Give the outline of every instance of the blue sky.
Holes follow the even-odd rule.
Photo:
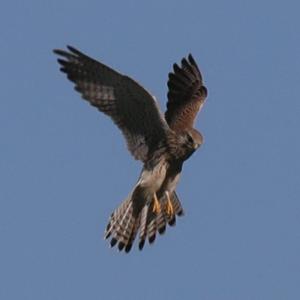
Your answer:
[[[0,298],[5,300],[76,299],[205,299],[209,300],[258,299],[300,299],[300,158],[300,106],[299,102],[300,56],[299,1],[148,1],[30,1],[3,1],[0,14],[1,52],[0,150],[0,237]],[[142,253],[135,248],[128,256],[111,249],[102,237],[109,214],[128,193],[137,179],[141,165],[130,157],[120,133],[110,120],[82,100],[59,70],[51,49],[60,48],[70,44],[139,81],[159,99],[161,108],[165,109],[167,75],[172,65],[191,52],[201,68],[209,93],[207,102],[197,121],[197,127],[205,137],[205,144],[185,165],[178,191],[187,214],[152,246],[147,246]]]

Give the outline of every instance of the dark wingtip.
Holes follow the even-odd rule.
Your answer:
[[[74,55],[74,54],[78,56],[84,57],[88,57],[80,51],[74,47],[69,45],[67,45],[67,49]]]
[[[65,50],[57,49],[53,49],[53,52],[58,55],[66,57],[74,56],[74,54],[77,55],[84,56],[84,54],[82,53],[74,47],[69,45],[66,46],[69,51],[69,52]]]
[[[188,57],[189,63],[196,68],[197,72],[201,79],[202,81],[202,76],[200,71],[198,65],[195,60],[191,53],[188,55]]]
[[[76,48],[70,45],[68,45],[66,46],[68,50],[74,53],[80,52],[76,49]]]
[[[174,62],[173,67],[174,72],[178,72],[180,69],[180,68],[176,62],[175,64]]]
[[[186,58],[183,58],[181,61],[181,65],[184,66],[189,65],[189,64]]]
[[[53,49],[53,53],[57,55],[65,56],[66,55],[66,51],[59,49]]]
[[[59,58],[57,60],[60,65],[65,66],[67,63],[67,61],[63,59]]]
[[[195,66],[198,71],[198,66],[196,62],[191,53],[188,55],[188,59],[191,65]]]
[[[191,53],[188,54],[188,60],[191,62],[189,63],[195,64],[195,61]]]

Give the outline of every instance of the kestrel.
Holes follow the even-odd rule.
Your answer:
[[[155,239],[157,232],[161,234],[165,232],[167,224],[171,226],[175,225],[176,217],[183,215],[183,209],[175,191],[179,179],[183,164],[203,142],[203,138],[200,132],[193,128],[197,113],[201,110],[207,96],[207,89],[203,84],[202,75],[192,55],[182,59],[180,67],[177,63],[173,65],[173,72],[169,73],[167,110],[163,116],[154,97],[134,80],[91,58],[71,46],[67,46],[68,51],[55,49],[54,53],[60,56],[58,61],[61,66],[60,70],[75,84],[75,89],[91,104],[110,117],[122,132],[126,140],[128,149],[135,159],[139,160],[144,164],[138,180],[131,193],[114,211],[111,215],[105,233],[105,239],[111,237],[110,244],[113,248],[116,244],[119,250],[130,251],[137,234],[139,233],[139,250],[143,249],[146,238],[152,244]]]

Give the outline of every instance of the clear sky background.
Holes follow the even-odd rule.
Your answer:
[[[300,36],[299,1],[213,1],[37,1],[2,1],[0,16],[1,69],[0,138],[0,300],[114,299],[204,299],[209,300],[300,299]],[[161,108],[165,109],[167,75],[172,65],[191,52],[201,68],[209,93],[207,102],[197,121],[197,127],[205,137],[205,144],[185,165],[178,191],[186,212],[185,217],[178,220],[177,225],[141,252],[135,246],[129,256],[110,248],[102,238],[109,214],[129,192],[137,179],[141,165],[130,157],[120,133],[110,120],[83,101],[59,70],[52,48],[62,48],[70,44],[139,81],[159,99]]]

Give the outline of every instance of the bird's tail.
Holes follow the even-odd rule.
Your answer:
[[[179,199],[175,191],[170,196],[171,203],[174,211],[170,213],[167,208],[167,198],[165,194],[159,199],[161,209],[159,213],[154,212],[153,207],[153,202],[148,209],[146,208],[142,211],[140,223],[139,244],[139,249],[142,250],[144,246],[147,237],[150,244],[152,244],[155,240],[157,233],[161,234],[165,234],[167,224],[171,226],[175,226],[176,222],[176,216],[183,216],[184,212]]]
[[[180,216],[183,215],[183,209],[176,193],[175,192],[170,195],[170,199],[173,207],[173,212],[171,215],[167,210],[167,199],[165,195],[159,199],[160,207],[160,211],[158,214],[154,209],[154,199],[148,199],[149,197],[145,194],[145,190],[137,186],[131,195],[120,204],[120,206],[115,209],[111,216],[105,232],[105,239],[111,237],[110,245],[113,246],[117,245],[120,251],[125,250],[125,252],[129,252],[131,248],[139,230],[139,249],[142,250],[148,236],[148,239],[150,244],[154,242],[157,231],[161,234],[165,232],[167,224],[174,226],[176,222],[176,215]]]

